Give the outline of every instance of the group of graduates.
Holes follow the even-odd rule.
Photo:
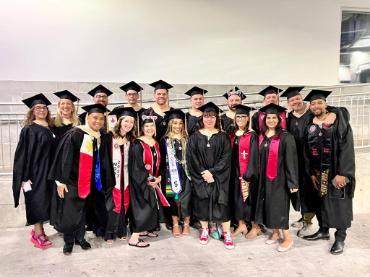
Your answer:
[[[142,238],[157,237],[161,222],[165,223],[175,237],[190,235],[190,226],[198,226],[200,232],[199,243],[206,245],[211,235],[217,233],[227,249],[235,248],[233,237],[241,235],[252,240],[270,228],[266,244],[276,244],[279,252],[288,251],[294,245],[289,230],[289,212],[291,204],[303,217],[293,225],[299,226],[298,236],[308,240],[330,239],[329,228],[336,228],[335,241],[330,252],[337,255],[343,252],[347,229],[352,225],[352,202],[355,186],[355,170],[353,136],[346,108],[327,106],[326,99],[331,91],[311,90],[304,100],[301,94],[302,87],[289,87],[284,91],[271,85],[259,92],[263,99],[262,107],[252,115],[253,108],[242,104],[246,96],[238,87],[234,87],[224,94],[229,109],[221,116],[222,110],[212,102],[204,103],[205,90],[195,86],[184,94],[190,96],[191,107],[187,113],[169,106],[168,97],[172,85],[160,80],[151,84],[154,89],[154,104],[148,109],[141,108],[138,101],[143,87],[133,81],[122,86],[128,104],[108,111],[107,107],[110,90],[100,84],[90,91],[94,104],[82,107],[86,112],[78,116],[75,104],[79,99],[67,90],[54,93],[59,99],[56,116],[52,120],[48,108],[51,103],[42,93],[22,101],[29,107],[14,158],[13,189],[15,208],[19,205],[20,191],[24,191],[27,225],[33,225],[30,238],[35,247],[45,249],[52,245],[42,226],[48,222],[64,236],[63,254],[71,254],[75,243],[85,250],[92,247],[85,238],[85,230],[91,230],[111,245],[117,239],[125,239],[129,233],[128,245],[143,248],[151,245]],[[312,235],[303,234],[312,224],[311,220],[316,215],[320,229]],[[279,97],[286,97],[290,112],[279,104]]]

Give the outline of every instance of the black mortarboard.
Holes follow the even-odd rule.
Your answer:
[[[281,92],[283,90],[276,87],[270,85],[270,86],[267,87],[258,93],[259,94],[265,97],[266,95],[271,94],[277,94]]]
[[[217,105],[212,102],[209,102],[205,104],[198,109],[204,113],[207,112],[213,112],[217,114],[218,114],[222,111],[221,110]]]
[[[286,108],[279,105],[273,104],[275,103],[271,103],[267,105],[261,108],[260,107],[260,111],[265,113],[268,114],[274,113],[275,114],[280,114],[278,113],[283,112],[287,109]]]
[[[100,84],[100,85],[97,86],[87,93],[90,95],[93,97],[94,97],[96,93],[104,93],[108,96],[110,96],[113,92],[111,91],[107,88]]]
[[[180,109],[173,109],[165,112],[167,122],[168,121],[170,121],[172,119],[182,119],[184,122],[185,118],[185,113]]]
[[[240,100],[244,100],[246,97],[244,93],[237,87],[235,85],[235,87],[231,89],[227,92],[222,95],[227,99],[231,96],[233,95],[237,95],[242,99]]]
[[[304,98],[304,101],[311,101],[319,99],[327,100],[326,99],[331,93],[331,91],[322,90],[318,90],[314,89],[316,90],[311,90],[309,94]]]
[[[244,114],[249,115],[250,111],[255,109],[251,107],[245,105],[239,104],[234,107],[235,109],[235,113],[236,115],[240,114]]]
[[[71,92],[67,90],[62,90],[64,91],[55,92],[54,95],[55,95],[61,99],[68,99],[72,101],[73,102],[81,100],[73,94]]]
[[[136,119],[137,115],[137,112],[131,107],[116,107],[111,111],[109,115],[116,115],[117,117],[117,119],[123,116],[130,116]]]
[[[23,103],[31,109],[34,106],[38,104],[43,104],[47,106],[51,104],[51,102],[46,98],[44,94],[40,93],[40,94],[35,95],[26,99],[22,100]]]
[[[162,80],[158,80],[158,81],[152,83],[149,85],[155,88],[155,90],[160,89],[168,89],[166,90],[173,88],[173,86],[166,82]]]
[[[208,91],[204,89],[200,88],[196,86],[195,86],[186,92],[184,93],[187,95],[191,97],[191,96],[196,95],[203,95],[207,93]]]
[[[299,87],[289,87],[279,96],[283,97],[287,97],[287,99],[288,99],[295,96],[300,94],[300,91],[305,87],[301,86]]]
[[[135,90],[133,91],[139,92],[144,89],[140,86],[140,85],[133,81],[130,82],[120,87],[120,89],[121,89],[126,92],[130,90]]]
[[[87,114],[96,113],[104,113],[108,111],[108,109],[104,106],[101,104],[94,104],[90,105],[84,106],[81,108],[87,112]]]

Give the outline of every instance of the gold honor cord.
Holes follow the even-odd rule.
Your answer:
[[[329,169],[327,169],[321,172],[320,189],[320,196],[322,197],[326,195],[328,191],[328,181]]]

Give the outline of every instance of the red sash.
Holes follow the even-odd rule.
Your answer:
[[[280,136],[273,136],[270,143],[269,150],[267,165],[266,170],[266,177],[267,177],[269,181],[273,181],[277,176],[278,164],[278,156],[280,140]],[[264,136],[261,134],[259,137],[259,146],[261,149],[261,146]]]
[[[247,170],[250,158],[250,143],[252,134],[249,132],[247,133],[242,135],[239,140],[238,147],[239,170],[239,178],[240,182],[239,182],[241,191],[243,198],[244,202],[247,198],[249,194],[249,189],[243,187],[242,182],[243,176]]]
[[[149,145],[140,140],[140,142],[144,150],[143,153],[143,159],[145,167],[149,174],[155,177],[157,177],[159,172],[160,160],[160,152],[158,143],[155,143],[154,145],[157,156],[156,164],[156,168],[154,170],[153,166],[154,162],[154,158],[152,154],[152,152]],[[161,192],[160,184],[158,184],[159,187],[155,189],[156,195],[158,196],[161,203],[164,207],[169,207],[170,205],[169,203],[163,194],[162,190]]]
[[[263,120],[264,122],[265,113],[259,111],[258,117],[259,121],[259,130],[261,133],[262,129],[262,127],[264,124]],[[280,116],[281,122],[281,126],[285,131],[286,129],[286,113],[284,112],[280,112],[279,114]]]

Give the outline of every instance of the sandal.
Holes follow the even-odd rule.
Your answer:
[[[153,232],[148,232],[144,233],[140,233],[140,237],[148,237],[153,238],[158,237],[158,234]]]
[[[180,228],[178,224],[173,224],[172,232],[174,237],[177,238],[181,236],[181,232]]]
[[[182,234],[185,235],[190,235],[190,227],[188,223],[184,223],[183,228]]]
[[[106,243],[108,245],[112,245],[113,244],[113,240],[107,240]]]
[[[236,237],[240,235],[241,233],[243,236],[247,234],[248,230],[246,226],[247,225],[242,225],[242,227],[240,226],[238,226],[232,234],[233,237]]]
[[[145,242],[145,241],[139,238],[137,242],[134,244],[133,244],[129,242],[128,245],[133,247],[144,248],[149,247],[150,245],[150,244]],[[145,244],[143,245],[142,243],[147,243]]]

